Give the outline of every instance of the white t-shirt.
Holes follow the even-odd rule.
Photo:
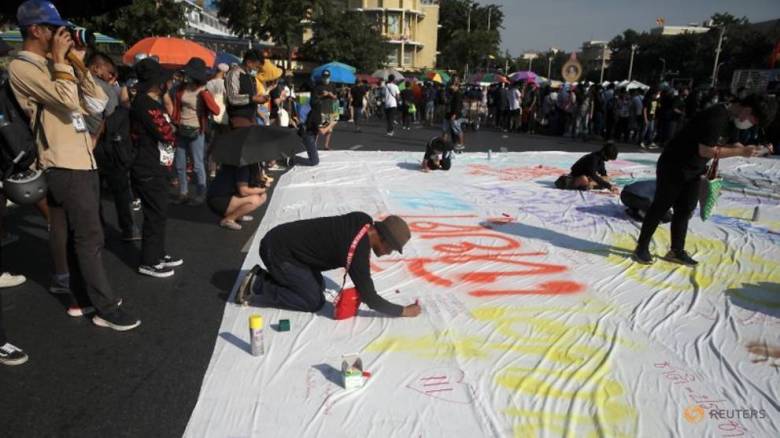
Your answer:
[[[384,102],[385,108],[393,108],[397,107],[398,103],[398,98],[400,94],[400,90],[398,86],[394,83],[390,83],[385,86],[385,100]]]
[[[509,108],[511,110],[516,110],[520,109],[521,93],[517,88],[513,88],[510,93]]]

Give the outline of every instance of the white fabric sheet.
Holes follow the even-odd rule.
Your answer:
[[[333,321],[329,304],[318,315],[227,304],[213,355],[185,437],[435,437],[516,436],[520,437],[747,436],[780,436],[779,374],[780,352],[780,190],[780,160],[731,158],[720,162],[727,188],[711,220],[702,223],[696,211],[689,228],[687,250],[701,262],[695,269],[660,260],[648,267],[629,260],[641,225],[627,218],[618,197],[603,193],[555,190],[552,184],[581,154],[530,152],[457,155],[450,172],[419,172],[420,152],[324,152],[318,168],[296,167],[281,179],[242,268],[244,272],[260,261],[257,248],[264,233],[280,223],[359,210],[378,218],[389,213],[405,216],[414,234],[403,254],[372,259],[376,289],[393,303],[408,304],[418,299],[424,311],[418,319],[384,317],[363,306],[357,319]],[[606,165],[611,177],[620,185],[654,177],[656,155],[624,154]],[[357,351],[372,376],[361,390],[346,391],[340,387],[340,355]],[[265,318],[266,355],[255,358],[248,353],[248,317],[256,312]],[[662,257],[669,247],[668,225],[662,224],[655,236],[653,253]],[[291,332],[276,332],[271,326],[281,318],[291,319]],[[326,272],[329,288],[337,288],[343,271]],[[759,206],[759,221],[751,220],[755,206]]]

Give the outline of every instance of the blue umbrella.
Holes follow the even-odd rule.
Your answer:
[[[331,74],[331,81],[338,83],[353,84],[357,81],[355,75],[356,69],[349,65],[337,62],[332,62],[319,66],[312,71],[311,79],[316,82],[321,76],[323,71],[327,69]]]
[[[221,63],[227,64],[229,66],[233,64],[241,64],[241,59],[235,55],[225,52],[219,52],[216,57],[214,63],[214,68]]]

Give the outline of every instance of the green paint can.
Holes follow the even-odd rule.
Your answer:
[[[280,332],[283,332],[290,331],[290,321],[287,319],[280,319],[278,324],[278,328]]]

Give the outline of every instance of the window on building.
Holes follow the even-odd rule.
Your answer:
[[[393,66],[397,66],[399,61],[399,54],[400,48],[394,47],[393,49],[388,56],[387,61],[389,65]]]
[[[401,29],[400,16],[396,14],[389,14],[387,17],[387,33],[390,35],[397,35],[401,33]]]
[[[414,56],[414,48],[406,45],[403,58],[403,65],[407,67],[413,66]]]

